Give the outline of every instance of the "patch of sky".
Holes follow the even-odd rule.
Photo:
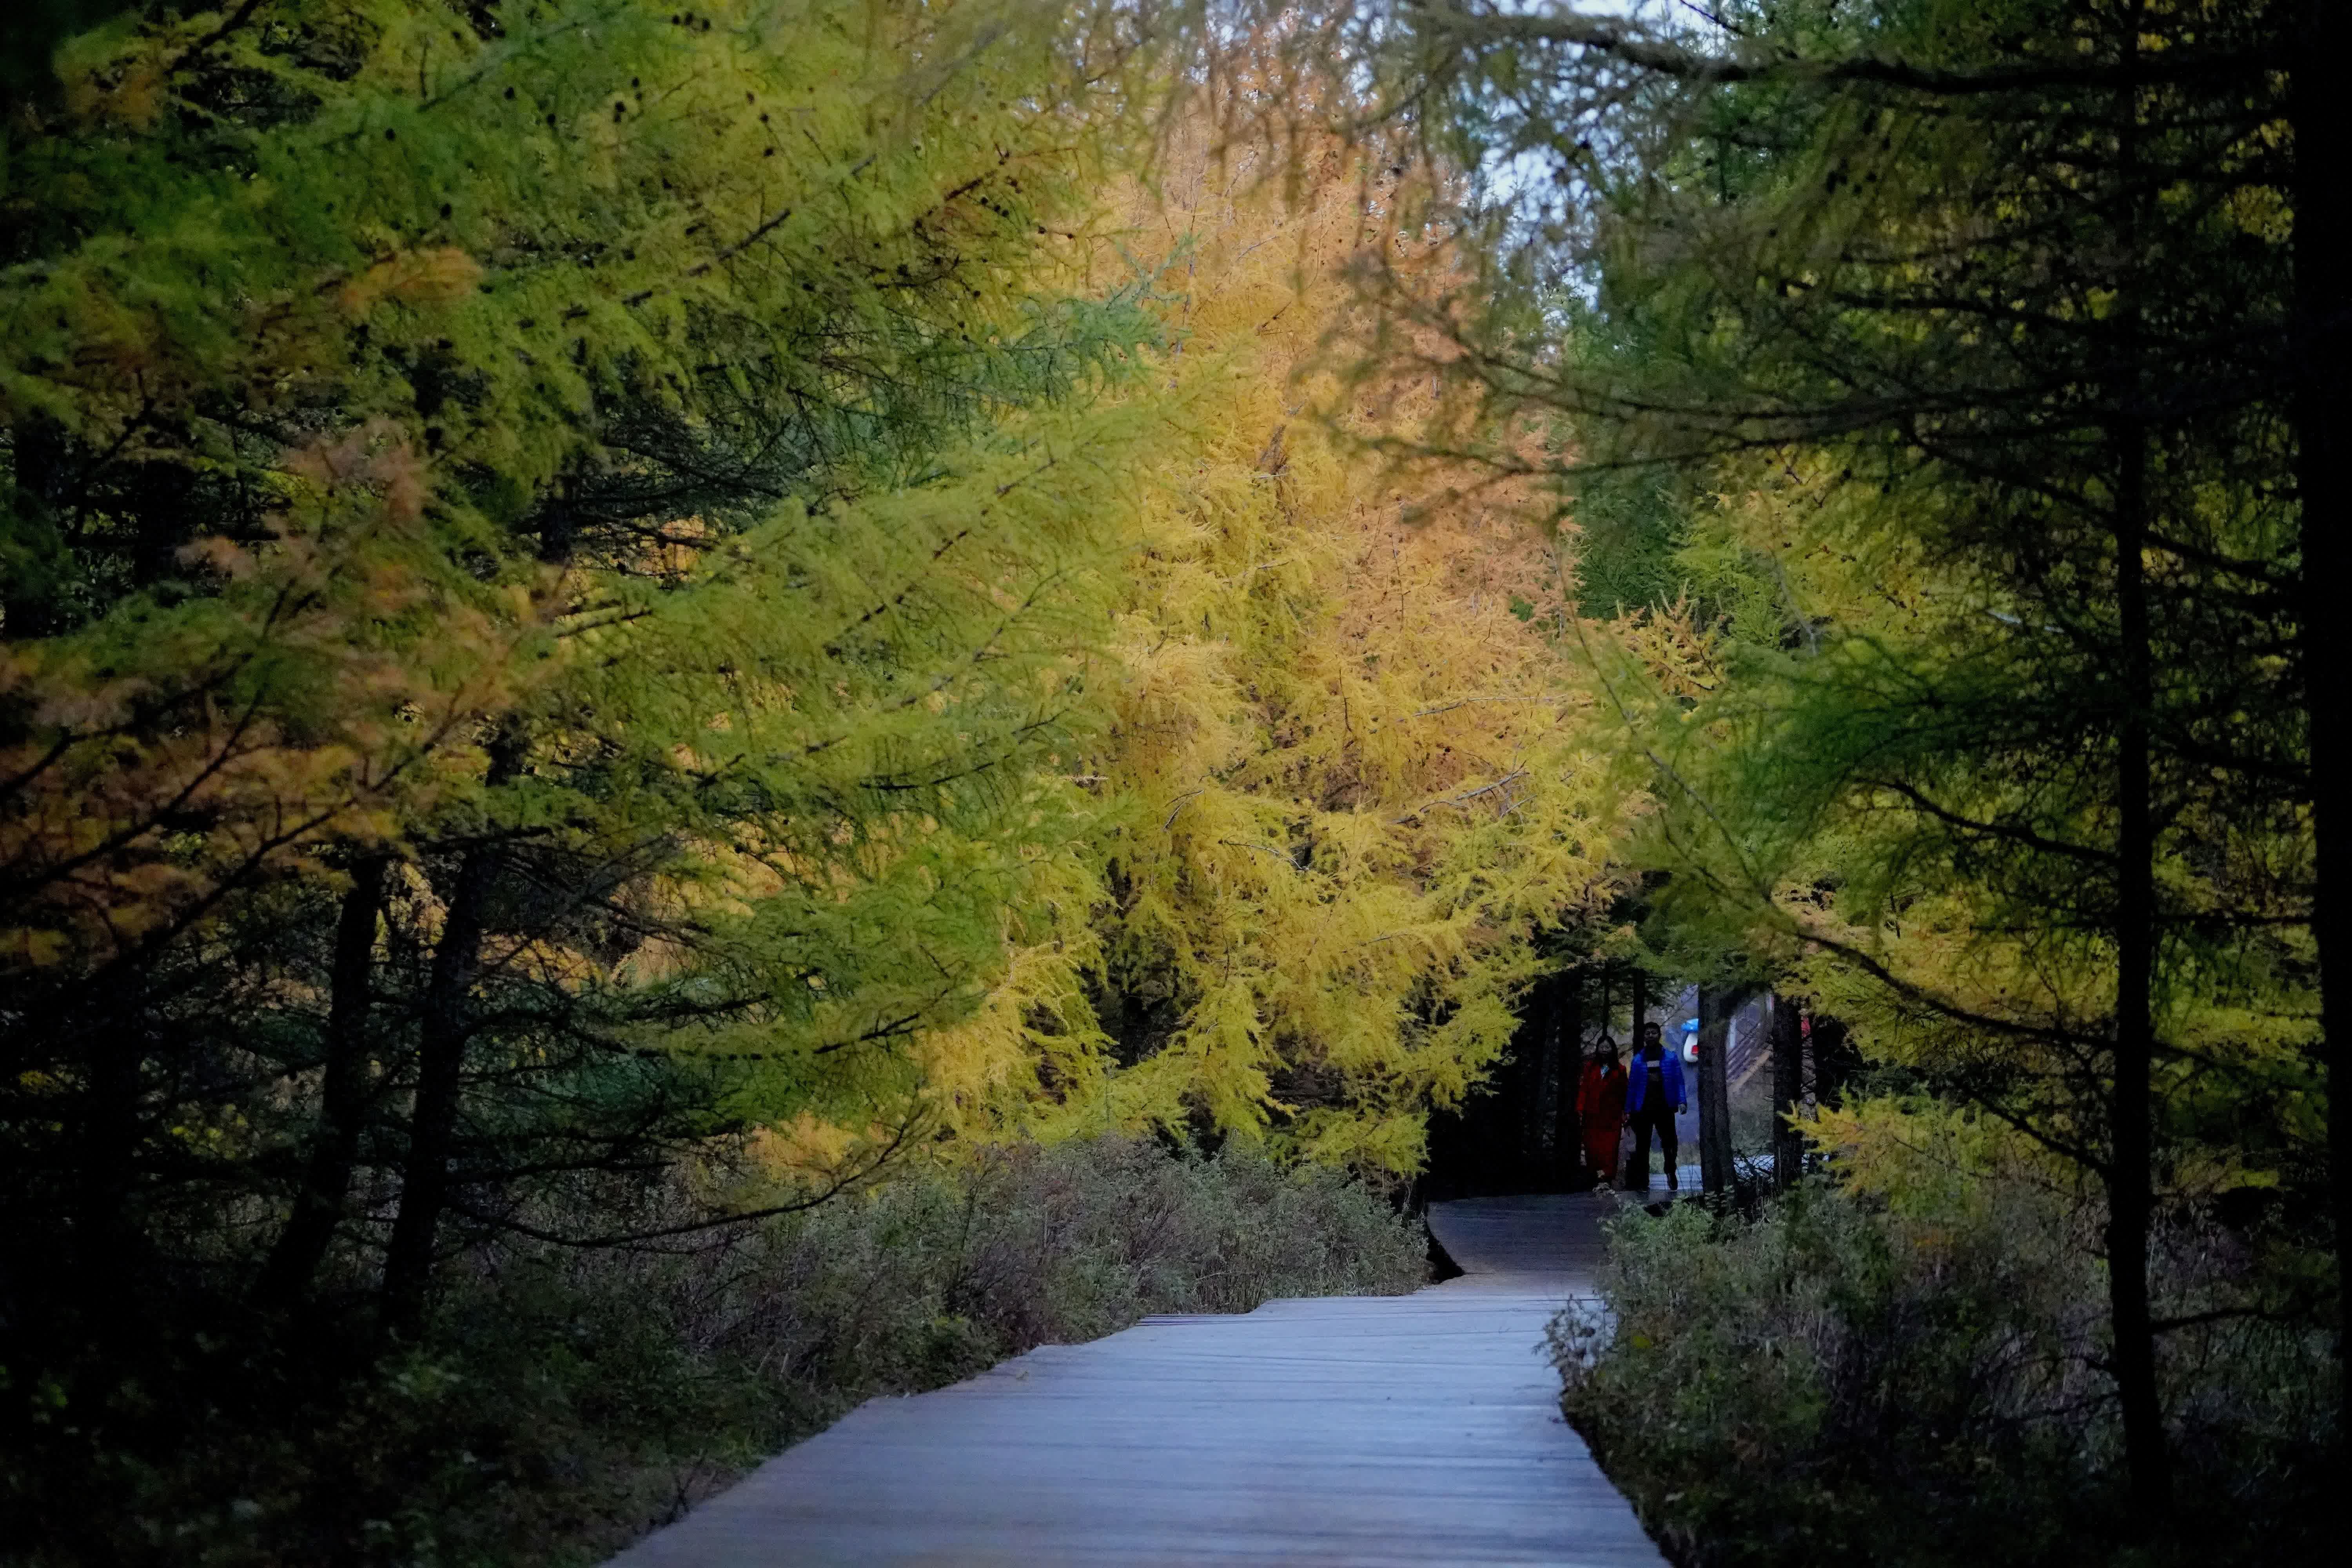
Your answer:
[[[1450,96],[1456,153],[1466,173],[1462,221],[1493,254],[1512,258],[1517,282],[1538,300],[1570,315],[1596,302],[1601,283],[1600,224],[1614,205],[1631,197],[1654,167],[1655,138],[1679,116],[1643,112],[1684,89],[1576,42],[1534,39],[1498,44],[1463,61]],[[1627,29],[1705,52],[1718,51],[1732,37],[1721,14],[1690,0],[1593,0],[1567,5],[1533,0],[1498,0],[1461,7],[1469,16],[1578,16],[1621,21]]]

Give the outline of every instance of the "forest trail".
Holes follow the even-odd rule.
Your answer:
[[[1277,1300],[1246,1314],[1158,1317],[1090,1344],[1041,1347],[955,1386],[915,1397],[876,1399],[614,1560],[609,1568],[813,1568],[856,1565],[1313,1563],[1368,1568],[1389,1564],[1547,1564],[1560,1568],[1663,1568],[1664,1560],[1558,1409],[1558,1378],[1542,1350],[1544,1327],[1565,1298],[1585,1291],[1601,1247],[1598,1224],[1614,1200],[1605,1194],[1484,1199],[1432,1205],[1430,1227],[1465,1273],[1408,1296]]]

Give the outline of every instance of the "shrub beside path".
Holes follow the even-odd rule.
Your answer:
[[[1661,1568],[1664,1560],[1559,1411],[1559,1382],[1543,1351],[1544,1326],[1566,1298],[1588,1289],[1611,1200],[1606,1194],[1470,1200],[1432,1206],[1430,1227],[1465,1273],[1407,1296],[1279,1299],[1245,1314],[1159,1317],[1088,1344],[1041,1347],[955,1386],[916,1396],[874,1400],[614,1560],[611,1568],[823,1568],[842,1565],[1176,1564],[1180,1563],[1548,1564],[1561,1568]]]

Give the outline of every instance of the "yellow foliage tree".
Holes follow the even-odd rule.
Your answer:
[[[1157,193],[1137,193],[1121,257],[1157,256],[1188,424],[1136,486],[1143,528],[1110,658],[1086,684],[1108,716],[1108,744],[1072,770],[1119,810],[1093,865],[1068,864],[1046,902],[1024,913],[1026,944],[978,1017],[931,1040],[934,1083],[966,1131],[1061,1134],[1104,1127],[1201,1130],[1269,1141],[1285,1155],[1402,1174],[1421,1165],[1427,1109],[1457,1103],[1509,1041],[1515,994],[1540,972],[1539,934],[1598,910],[1620,886],[1611,856],[1628,807],[1589,735],[1592,695],[1555,640],[1567,622],[1554,549],[1513,495],[1439,465],[1400,474],[1370,455],[1370,441],[1423,426],[1438,412],[1419,387],[1344,384],[1318,354],[1346,307],[1339,270],[1368,239],[1357,168],[1335,154],[1286,203],[1246,157],[1225,162],[1181,144]]]

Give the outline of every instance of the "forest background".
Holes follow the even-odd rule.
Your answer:
[[[2342,1116],[2328,1091],[2326,978],[2339,975],[2321,620],[2336,480],[2312,454],[2345,358],[2342,270],[2311,193],[2342,132],[2296,75],[2343,26],[2326,4],[1771,4],[1604,16],[1475,5],[1226,7],[254,0],[224,9],[54,5],[11,23],[0,374],[7,531],[0,544],[0,1185],[10,1548],[39,1561],[520,1561],[594,1554],[868,1391],[942,1382],[1022,1345],[1297,1289],[1408,1289],[1420,1246],[1367,1188],[1422,1168],[1428,1115],[1474,1092],[1567,977],[1626,962],[1700,984],[1710,1017],[1759,987],[1849,1035],[1873,1066],[1808,1131],[1830,1171],[1772,1200],[1711,1162],[1717,1204],[1620,1234],[1611,1317],[1559,1325],[1570,1409],[1663,1541],[1689,1562],[2293,1556],[2326,1538],[2341,1429]]]
[[[1562,609],[1549,546],[1511,507],[1362,458],[1362,435],[1425,420],[1427,390],[1301,375],[1348,304],[1336,268],[1373,232],[1355,200],[1363,158],[1333,139],[1301,198],[1177,124],[1133,16],[1003,6],[286,4],[193,15],[137,6],[60,47],[55,81],[10,108],[5,608],[6,1327],[14,1547],[58,1560],[534,1560],[609,1546],[868,1392],[949,1380],[1038,1340],[1104,1331],[1141,1312],[1419,1281],[1423,1248],[1374,1189],[1419,1168],[1427,1108],[1458,1101],[1507,1044],[1542,936],[1605,910],[1624,800],[1580,725],[1595,700],[1553,637]]]

